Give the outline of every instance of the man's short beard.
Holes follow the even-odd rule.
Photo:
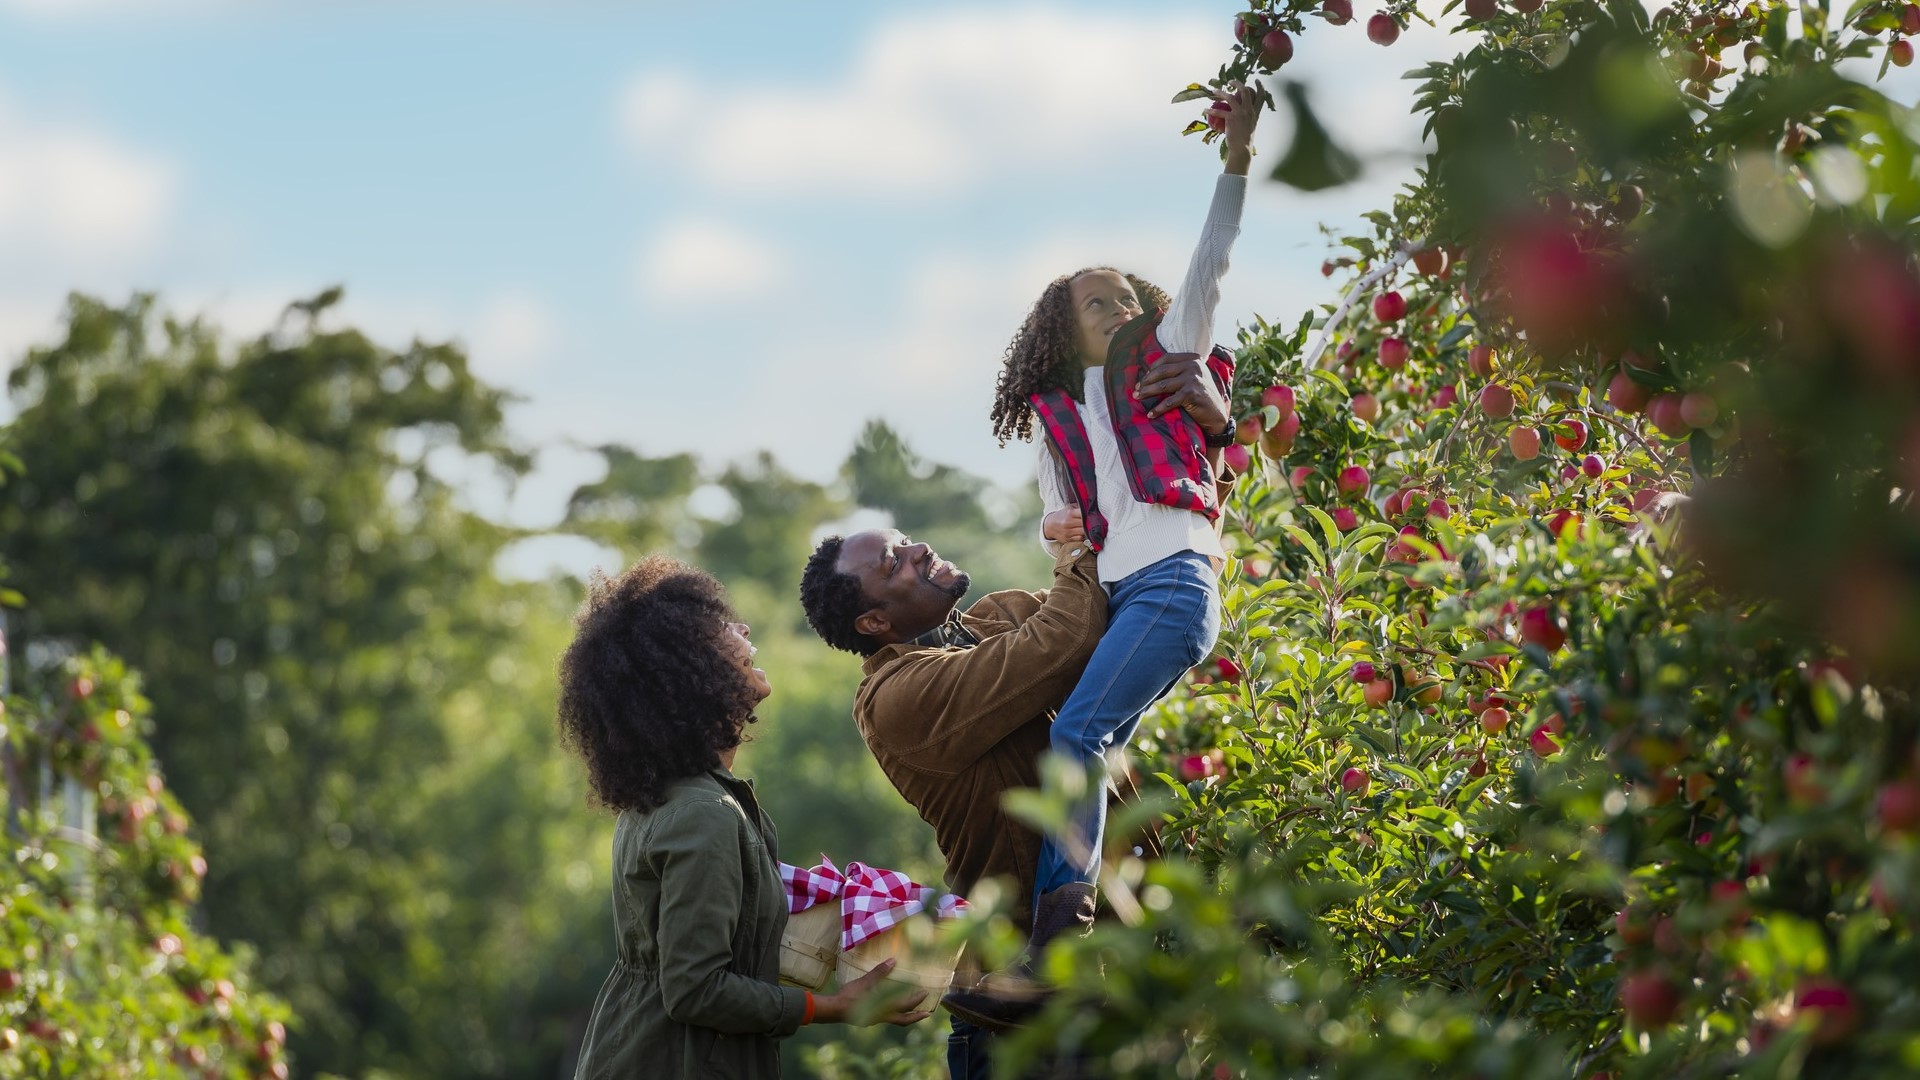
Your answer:
[[[971,585],[970,575],[962,571],[957,571],[952,583],[943,590],[956,601],[964,597]]]

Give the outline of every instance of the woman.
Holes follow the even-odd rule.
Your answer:
[[[788,917],[773,825],[758,807],[751,785],[729,771],[755,706],[772,692],[765,673],[752,665],[755,650],[712,576],[665,556],[651,556],[613,580],[597,576],[576,619],[576,637],[561,658],[558,721],[562,741],[583,758],[594,802],[618,812],[613,851],[617,962],[597,997],[575,1080],[692,1077],[762,1078],[780,1075],[777,1041],[806,1023],[880,1021],[903,1025],[925,1019],[924,991],[876,1010],[859,1008],[892,966],[891,961],[828,995],[778,984],[779,942]]]

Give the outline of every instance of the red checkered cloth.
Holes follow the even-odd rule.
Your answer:
[[[840,898],[845,886],[845,876],[822,854],[820,865],[807,869],[802,869],[783,862],[779,863],[779,870],[788,895],[789,914],[798,914],[815,906]]]
[[[1141,374],[1167,354],[1155,334],[1162,312],[1143,314],[1120,328],[1110,344],[1104,375],[1110,419],[1128,468],[1126,477],[1131,494],[1141,503],[1168,505],[1217,518],[1219,511],[1213,471],[1207,460],[1203,431],[1182,408],[1154,419],[1147,414],[1159,398],[1143,401],[1134,396]],[[1093,451],[1074,398],[1064,390],[1054,389],[1029,397],[1079,504],[1090,545],[1096,550],[1103,548],[1108,523],[1097,507]],[[1230,352],[1216,345],[1204,361],[1217,389],[1230,400],[1236,362]]]
[[[790,914],[795,914],[836,898],[840,899],[843,923],[842,950],[850,950],[864,941],[918,913],[930,910],[937,919],[952,918],[967,910],[965,899],[916,883],[896,871],[874,868],[858,862],[850,863],[843,874],[823,854],[821,864],[805,870],[781,862],[780,873],[787,890]]]

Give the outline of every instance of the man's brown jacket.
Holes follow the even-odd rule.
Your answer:
[[[1011,915],[1017,927],[1026,928],[1040,844],[1039,835],[1004,812],[1001,796],[1011,789],[1038,787],[1038,760],[1048,748],[1051,717],[1073,689],[1106,626],[1106,594],[1098,582],[1095,556],[1085,543],[1065,547],[1056,560],[1053,589],[1038,593],[1010,590],[984,596],[959,616],[980,643],[969,648],[890,644],[866,659],[853,715],[866,744],[894,786],[933,828],[945,859],[947,887],[965,896],[985,877],[1003,877],[1015,884]]]

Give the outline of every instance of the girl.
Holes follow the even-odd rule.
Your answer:
[[[1007,350],[992,416],[997,439],[1031,438],[1036,418],[1046,435],[1039,463],[1039,486],[1047,510],[1041,533],[1051,552],[1066,544],[1088,543],[1099,551],[1099,575],[1110,596],[1108,627],[1083,675],[1051,727],[1052,752],[1088,768],[1129,741],[1144,711],[1213,648],[1219,627],[1218,563],[1225,556],[1217,529],[1219,453],[1234,434],[1225,399],[1233,377],[1231,356],[1216,348],[1199,374],[1197,355],[1208,352],[1221,279],[1240,220],[1254,132],[1265,91],[1241,86],[1225,100],[1225,163],[1199,243],[1179,291],[1172,299],[1142,280],[1102,267],[1058,278],[1046,289]],[[1039,859],[1030,957],[1062,930],[1091,924],[1106,806],[1101,769],[1064,835],[1046,840]]]

